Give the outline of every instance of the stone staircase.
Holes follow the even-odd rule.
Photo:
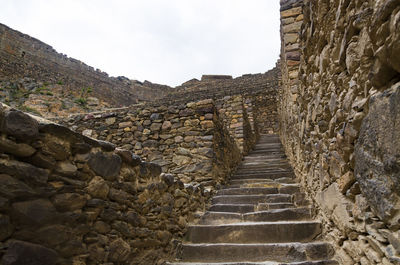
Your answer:
[[[183,244],[177,255],[178,261],[169,265],[204,265],[221,264],[242,265],[263,264],[276,265],[280,264],[313,265],[338,265],[336,261],[330,260],[335,252],[329,244],[319,241],[318,237],[321,232],[321,224],[311,219],[311,210],[300,191],[298,186],[293,178],[294,175],[282,149],[278,135],[262,135],[254,150],[246,157],[228,185],[223,189],[219,190],[213,199],[211,207],[202,217],[198,223],[189,227]]]

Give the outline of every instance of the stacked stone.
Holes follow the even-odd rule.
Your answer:
[[[254,107],[254,114],[255,123],[257,126],[257,132],[260,134],[273,134],[277,133],[279,129],[278,122],[278,114],[277,110],[278,104],[278,95],[277,91],[273,91],[269,93],[259,93],[253,96],[252,100]]]
[[[223,134],[215,129],[215,123],[219,118],[216,112],[213,99],[199,101],[176,105],[172,103],[169,107],[162,106],[142,105],[141,111],[125,109],[120,112],[76,116],[67,124],[77,131],[89,136],[102,140],[107,140],[125,149],[133,151],[147,160],[161,165],[165,172],[178,174],[180,180],[185,183],[196,182],[201,183],[206,186],[213,186],[217,183],[223,182],[226,176],[221,179],[215,172],[220,171],[217,167],[234,168],[236,161],[240,160],[241,153],[233,147],[229,148],[236,158],[226,164],[216,159],[223,150],[215,144],[214,138],[216,134],[221,134],[225,141],[231,137],[229,133]]]
[[[174,239],[183,235],[187,223],[196,217],[196,211],[203,211],[210,194],[198,185],[183,184],[170,174],[161,174],[161,167],[153,163],[145,162],[130,151],[117,148],[111,143],[92,139],[72,131],[65,127],[32,117],[24,113],[1,105],[0,114],[0,225],[0,263],[5,265],[10,264],[39,264],[43,265],[66,264],[155,264],[167,259],[174,251]]]
[[[305,1],[301,8],[301,1],[281,1],[282,10],[281,15],[283,49],[282,56],[282,92],[280,96],[279,117],[281,124],[281,137],[296,174],[310,197],[318,206],[320,216],[325,223],[326,237],[336,244],[336,259],[343,264],[400,264],[400,234],[399,230],[400,210],[400,188],[398,180],[399,134],[400,92],[400,70],[399,66],[400,42],[399,27],[400,1]],[[296,44],[295,35],[300,36],[297,46],[302,52],[293,56],[287,47]],[[298,27],[291,27],[305,14],[302,29],[295,32]]]
[[[179,98],[182,102],[186,102],[208,98],[212,98],[216,100],[221,99],[226,96],[245,95],[252,95],[258,93],[262,93],[264,94],[277,92],[279,85],[278,81],[280,72],[278,67],[277,67],[263,74],[245,75],[232,79],[192,81],[189,81],[173,89],[165,99],[175,101]]]
[[[240,95],[236,96],[228,96],[224,97],[221,101],[217,103],[218,107],[218,111],[231,136],[234,138],[237,145],[241,152],[244,152],[244,114],[243,97]]]
[[[256,115],[256,110],[254,109],[254,105],[253,98],[244,98],[243,101],[243,105],[245,117],[246,122],[245,123],[244,130],[246,135],[245,136],[245,140],[248,144],[247,145],[247,150],[249,151],[253,148],[260,136],[259,128],[257,124],[256,123],[256,118],[258,118]]]
[[[298,78],[300,59],[300,47],[299,43],[300,39],[300,29],[303,23],[303,15],[302,8],[303,0],[281,0],[281,7],[280,11],[281,19],[281,63],[282,61],[281,68],[282,76],[286,76],[283,79],[283,85],[289,87],[290,94],[283,97],[287,100],[296,100],[298,92]]]

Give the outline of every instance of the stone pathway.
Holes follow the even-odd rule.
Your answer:
[[[292,169],[286,159],[278,135],[262,135],[254,150],[246,157],[227,187],[218,191],[212,202],[212,205],[197,224],[189,227],[185,240],[178,256],[179,261],[172,265],[192,265],[221,264],[242,265],[263,264],[276,265],[280,264],[313,265],[338,265],[336,261],[330,260],[335,252],[330,245],[316,239],[321,231],[321,224],[311,219],[311,211],[299,190],[299,185],[294,182]]]

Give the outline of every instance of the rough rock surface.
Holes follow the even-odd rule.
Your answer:
[[[371,97],[369,105],[369,110],[368,114],[363,121],[360,130],[360,135],[357,142],[355,156],[355,174],[363,194],[369,195],[365,197],[381,219],[395,224],[398,220],[393,220],[395,217],[400,218],[399,214],[400,194],[400,130],[400,82],[388,89]]]
[[[325,237],[335,245],[336,259],[342,264],[400,264],[399,232],[399,181],[398,160],[400,153],[398,146],[399,138],[399,87],[400,73],[396,63],[398,53],[400,4],[399,0],[380,1],[339,0],[335,1],[281,0],[281,30],[282,50],[281,54],[282,88],[280,92],[278,106],[281,139],[296,174],[308,196],[317,206],[317,214],[323,220]]]
[[[177,242],[183,235],[187,222],[195,220],[198,216],[196,212],[204,210],[212,193],[197,183],[184,184],[173,175],[162,173],[160,165],[142,161],[140,157],[127,150],[117,149],[110,143],[95,140],[74,132],[65,127],[18,112],[1,105],[0,112],[0,124],[3,124],[9,113],[18,113],[17,117],[22,117],[26,127],[20,126],[19,119],[12,121],[19,126],[3,127],[1,140],[0,173],[0,264],[97,264],[101,263],[136,264],[152,264],[161,263],[172,255]],[[11,148],[4,148],[4,146],[19,146],[30,146],[29,153],[22,155]]]

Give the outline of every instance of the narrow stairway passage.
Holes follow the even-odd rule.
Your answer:
[[[223,264],[240,265],[263,264],[276,265],[280,264],[313,265],[337,265],[337,261],[331,260],[334,254],[333,248],[327,243],[318,240],[321,230],[320,222],[312,220],[310,207],[300,192],[299,185],[295,181],[293,172],[287,160],[277,135],[262,135],[254,150],[247,155],[227,186],[219,191],[213,198],[211,207],[202,217],[197,224],[189,226],[184,242],[177,256],[177,262],[170,265],[190,265]]]

